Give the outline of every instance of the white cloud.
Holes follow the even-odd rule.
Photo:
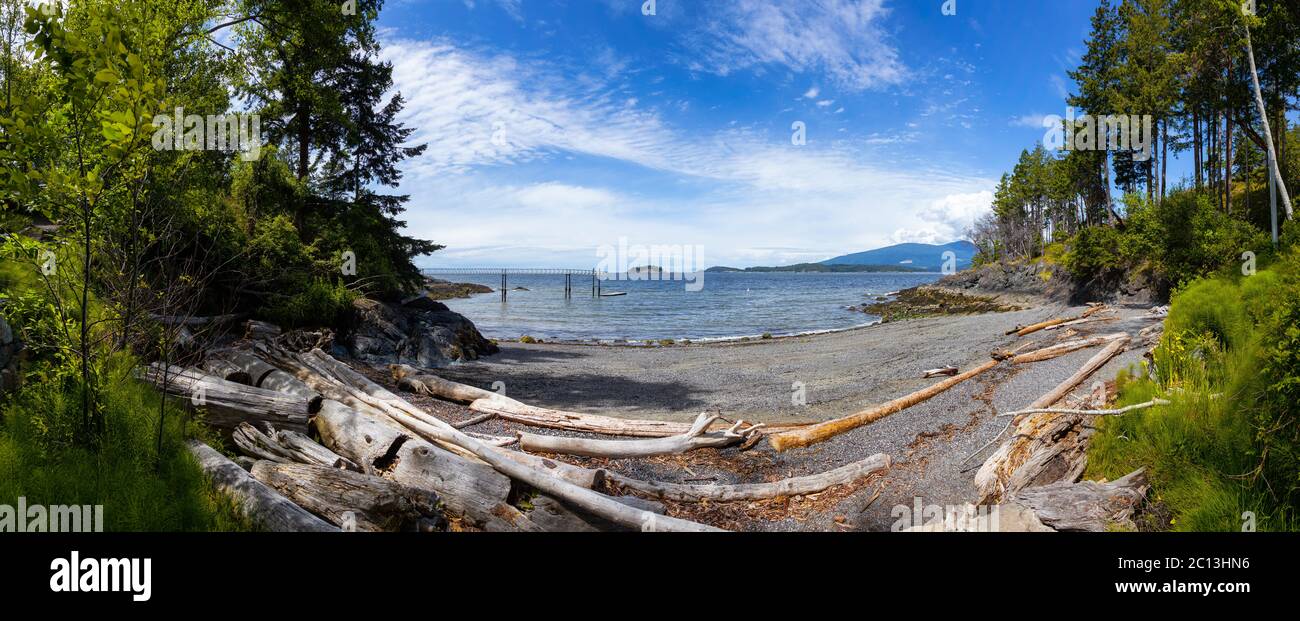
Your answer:
[[[820,93],[819,87],[814,86],[804,93],[803,98],[808,99],[816,99]]]
[[[627,236],[633,244],[704,244],[708,264],[775,264],[798,260],[815,260],[892,243],[891,231],[904,229],[948,242],[960,234],[972,208],[969,196],[992,188],[994,181],[945,171],[892,167],[858,141],[811,141],[802,148],[750,129],[730,128],[718,131],[672,126],[653,109],[603,85],[569,78],[545,66],[521,62],[509,56],[476,53],[445,42],[384,41],[384,57],[393,62],[395,87],[408,101],[401,120],[417,130],[411,141],[429,144],[426,153],[408,163],[401,191],[413,197],[407,215],[408,233],[449,245],[427,263],[466,265],[490,260],[573,267],[593,265],[595,248]],[[593,178],[562,165],[563,157],[586,156],[625,163],[679,180],[683,191],[672,184],[642,191],[635,175]],[[516,181],[512,166],[546,160],[543,180]]]
[[[824,0],[814,3],[803,0],[737,0],[733,2],[714,4],[715,10],[705,18],[705,27],[688,36],[689,44],[700,58],[691,68],[725,75],[739,70],[776,64],[798,72],[820,71],[840,87],[853,90],[869,89],[902,83],[906,70],[881,23],[888,13],[881,0]]]

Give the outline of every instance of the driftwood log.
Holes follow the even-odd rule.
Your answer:
[[[248,379],[247,384],[255,387],[284,393],[309,401],[320,399],[321,395],[302,381],[259,358],[248,353],[237,351],[227,351],[218,354],[206,364],[224,370],[232,370],[234,375],[242,379]],[[241,381],[232,377],[225,378],[232,381]]]
[[[248,423],[240,423],[232,433],[232,440],[239,450],[249,456],[261,460],[267,460],[279,463],[290,463],[309,464],[361,472],[361,468],[352,461],[333,452],[300,433],[289,431],[278,431],[266,423],[265,432]]]
[[[442,499],[448,511],[476,527],[491,531],[538,530],[520,511],[507,502],[511,489],[510,479],[487,465],[469,460],[444,450],[426,441],[403,434],[371,417],[328,399],[312,423],[325,446],[359,464],[366,473],[380,476],[406,486],[435,493]]]
[[[1022,364],[1047,360],[1059,357],[1078,350],[1101,346],[1126,336],[1123,332],[1082,339],[1077,339],[1056,344],[1043,348],[1014,356],[1011,360],[1013,364]]]
[[[836,485],[843,485],[885,470],[890,466],[890,458],[883,454],[877,454],[865,459],[822,473],[767,483],[728,485],[694,485],[641,481],[613,473],[605,473],[606,477],[620,488],[657,498],[685,502],[726,502],[788,497],[818,493]]]
[[[1132,518],[1140,509],[1145,501],[1148,487],[1143,468],[1109,483],[1086,481],[1075,483],[1059,483],[1024,489],[1014,494],[1011,500],[1032,510],[1041,522],[1059,531],[1079,531],[1102,532],[1115,525],[1130,529],[1134,527]]]
[[[596,532],[627,531],[631,529],[584,512],[571,509],[561,502],[547,496],[538,496],[532,502],[534,509],[528,513],[529,518],[549,532]],[[662,504],[632,496],[612,497],[617,502],[658,515],[666,515],[666,509]]]
[[[729,428],[719,432],[705,432],[720,417],[702,412],[686,433],[667,437],[632,440],[607,440],[540,435],[524,432],[519,434],[521,450],[536,453],[564,454],[615,459],[646,457],[683,453],[700,448],[721,448],[742,443],[754,436],[762,426],[761,424],[744,427],[744,421],[739,421]]]
[[[381,477],[309,464],[293,464],[258,461],[250,471],[254,478],[279,492],[293,502],[345,530],[368,532],[434,529],[441,519],[437,495],[429,491],[409,487]]]
[[[1079,479],[1087,465],[1086,449],[1088,441],[1095,431],[1095,418],[1057,413],[1039,413],[1014,416],[1009,424],[1015,431],[981,466],[975,476],[975,484],[981,499],[979,504],[990,504],[1028,487],[1064,482],[1073,483]],[[1087,361],[1077,372],[1025,409],[1030,411],[1050,408],[1125,348],[1130,338],[1125,336],[1111,342],[1107,347]]]
[[[1107,308],[1103,305],[1094,305],[1079,315],[1074,317],[1053,319],[1022,327],[1011,330],[1006,333],[1008,335],[1024,336],[1051,327],[1086,318]]]
[[[775,450],[780,451],[806,446],[817,443],[859,427],[873,423],[886,417],[927,400],[967,380],[994,368],[1001,362],[992,360],[961,374],[936,383],[924,389],[849,416],[801,428],[768,435],[769,442]]]
[[[297,431],[305,431],[308,418],[319,408],[319,402],[306,400],[279,392],[247,386],[215,377],[196,370],[173,366],[167,367],[154,363],[140,371],[139,378],[156,386],[165,393],[188,400],[206,413],[205,422],[218,428],[231,429],[244,422],[268,422],[277,427]]]
[[[247,471],[207,445],[195,440],[189,440],[187,447],[197,460],[201,468],[212,482],[216,490],[230,497],[242,515],[261,528],[273,532],[334,532],[338,529],[300,507],[252,477]]]

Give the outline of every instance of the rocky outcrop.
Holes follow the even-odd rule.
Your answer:
[[[406,364],[419,367],[432,368],[444,366],[455,361],[474,360],[481,356],[496,353],[497,347],[482,336],[472,322],[424,293],[399,304],[390,304],[363,298],[353,303],[356,315],[352,329],[344,336],[343,343],[353,357],[372,364]]]

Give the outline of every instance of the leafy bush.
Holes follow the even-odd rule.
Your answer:
[[[352,304],[360,296],[340,283],[332,283],[322,280],[314,280],[299,292],[272,304],[263,310],[267,319],[286,328],[325,326],[339,328],[349,323],[352,313]]]

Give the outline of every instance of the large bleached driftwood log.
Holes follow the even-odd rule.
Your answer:
[[[883,454],[878,454],[827,472],[768,483],[727,485],[692,485],[643,481],[608,472],[604,475],[624,490],[633,491],[657,498],[686,502],[724,502],[753,500],[818,493],[836,485],[848,484],[867,476],[886,470],[890,465],[890,458]]]
[[[925,401],[967,380],[994,368],[999,364],[999,360],[992,360],[961,374],[934,384],[924,389],[849,416],[801,428],[774,434],[768,436],[769,443],[775,450],[780,451],[806,446],[817,443],[859,427],[873,423],[886,417]]]
[[[188,400],[206,412],[205,423],[221,428],[231,429],[244,422],[268,422],[280,428],[305,432],[308,418],[319,406],[319,402],[306,400],[282,393],[239,384],[205,374],[196,370],[173,366],[165,368],[157,362],[140,371],[140,378],[158,387],[168,394]]]
[[[309,464],[289,464],[259,461],[250,470],[254,478],[279,492],[296,504],[322,517],[331,523],[344,529],[365,532],[414,530],[426,523],[431,529],[441,520],[437,495],[429,491],[409,487],[381,477]]]
[[[231,369],[240,377],[248,379],[248,384],[255,387],[289,394],[302,399],[311,400],[321,398],[320,394],[295,377],[257,357],[242,351],[226,351],[218,354],[206,363],[216,368]],[[239,381],[227,376],[228,380]]]
[[[1024,489],[1013,495],[1012,502],[1025,506],[1032,510],[1041,522],[1059,531],[1079,531],[1102,532],[1114,525],[1132,529],[1134,525],[1132,519],[1145,501],[1148,488],[1143,468],[1114,481],[1107,483],[1084,481],[1076,483],[1060,483]]]
[[[1056,358],[1078,350],[1101,346],[1126,336],[1123,332],[1063,342],[1040,349],[1017,355],[1011,359],[1013,364],[1022,364],[1047,360]]]
[[[257,459],[281,463],[301,463],[360,472],[361,468],[352,461],[333,452],[302,434],[290,431],[277,431],[267,423],[265,432],[248,423],[240,423],[232,433],[232,440],[242,453]]]
[[[212,448],[196,440],[187,442],[187,447],[197,460],[200,466],[218,491],[232,498],[241,513],[260,528],[274,532],[334,532],[338,529],[305,510],[250,476],[248,472]]]
[[[380,476],[409,487],[431,491],[441,498],[449,512],[466,520],[471,525],[491,531],[541,530],[507,502],[511,489],[510,479],[485,464],[474,462],[444,450],[426,441],[403,434],[371,417],[331,400],[327,400],[313,422],[325,446],[351,459],[362,467],[366,473]]]
[[[1072,390],[1093,374],[1113,358],[1123,352],[1127,347],[1130,341],[1129,336],[1125,335],[1111,341],[1109,345],[1100,352],[1088,360],[1076,373],[1026,408],[1030,409],[1049,408],[1069,394]]]
[[[720,417],[702,412],[686,433],[667,437],[635,440],[609,440],[551,436],[520,432],[520,448],[525,451],[537,453],[565,454],[616,459],[633,458],[683,453],[700,448],[721,448],[742,443],[759,431],[761,424],[744,427],[744,421],[739,421],[728,429],[718,432],[705,432]]]

